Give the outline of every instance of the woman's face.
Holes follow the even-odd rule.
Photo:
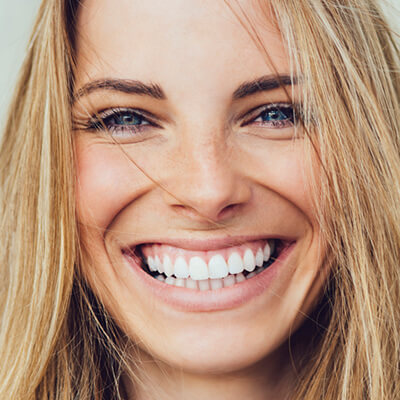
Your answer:
[[[322,283],[320,234],[309,195],[309,168],[304,161],[301,126],[294,138],[296,113],[288,96],[292,91],[295,99],[298,88],[290,87],[288,55],[270,14],[263,13],[249,0],[240,3],[254,23],[269,57],[257,47],[246,30],[224,2],[212,0],[117,0],[86,0],[80,10],[78,23],[76,91],[78,98],[74,105],[74,119],[81,125],[75,136],[77,163],[77,202],[82,241],[91,259],[84,267],[84,273],[92,288],[124,331],[146,353],[175,367],[194,372],[221,372],[236,371],[250,366],[272,354],[300,324],[318,297]]]

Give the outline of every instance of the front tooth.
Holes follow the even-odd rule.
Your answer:
[[[268,261],[270,257],[271,253],[271,248],[268,242],[267,243],[266,245],[265,245],[263,253],[264,253],[264,261]]]
[[[207,265],[203,259],[197,256],[190,258],[189,266],[190,276],[193,280],[203,280],[208,279],[209,276],[208,271]]]
[[[155,258],[155,264],[157,268],[157,270],[161,273],[165,272],[163,270],[163,266],[160,259],[158,255],[156,255]]]
[[[165,278],[161,275],[159,275],[155,278],[158,280],[162,282],[164,282]]]
[[[153,271],[157,271],[157,267],[155,261],[153,257],[149,256],[147,259],[147,263],[149,267],[150,270]]]
[[[229,257],[228,262],[229,273],[231,274],[235,274],[240,273],[243,271],[243,261],[239,254],[237,252],[233,252]]]
[[[223,256],[221,255],[214,255],[210,260],[208,264],[209,273],[209,277],[213,279],[217,279],[222,278],[228,275],[228,267],[226,262]]]
[[[262,266],[264,261],[263,252],[261,248],[257,251],[255,259],[256,265],[256,266],[260,267]]]
[[[210,279],[210,283],[211,289],[218,289],[223,287],[223,283],[222,279]]]
[[[177,257],[177,258],[175,262],[174,271],[174,275],[178,278],[188,278],[189,276],[189,269],[187,263],[183,257],[181,256]]]
[[[256,272],[252,272],[246,276],[246,279],[249,279],[255,276],[256,276]]]
[[[202,291],[208,290],[210,289],[209,280],[207,279],[203,279],[205,280],[200,280],[198,281],[199,289]]]
[[[169,276],[173,275],[174,271],[174,267],[170,258],[168,255],[165,255],[163,261],[163,267],[165,275]]]
[[[197,281],[194,280],[190,278],[187,278],[186,281],[186,288],[194,289],[198,289]]]
[[[246,280],[246,277],[241,273],[240,273],[235,276],[237,284],[238,283],[239,283]]]
[[[233,286],[235,283],[235,276],[233,275],[228,275],[227,277],[223,278],[223,283],[225,288],[226,287]]]
[[[244,269],[250,272],[254,271],[255,267],[255,258],[253,252],[249,249],[247,249],[244,254],[243,259]]]

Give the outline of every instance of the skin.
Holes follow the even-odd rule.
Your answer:
[[[163,394],[160,398],[190,399],[280,399],[287,395],[295,378],[287,344],[289,335],[301,325],[318,298],[325,276],[320,234],[309,195],[308,178],[309,167],[304,162],[304,141],[301,133],[294,139],[294,127],[272,128],[260,125],[254,120],[243,127],[240,117],[256,107],[277,102],[290,102],[284,88],[260,92],[235,101],[232,96],[237,87],[265,75],[289,73],[288,59],[284,45],[269,15],[264,15],[249,1],[240,2],[245,11],[254,20],[269,55],[268,62],[228,7],[220,0],[115,0],[86,0],[80,10],[78,22],[76,92],[88,83],[100,79],[129,79],[158,84],[167,95],[165,100],[111,90],[96,90],[79,98],[74,105],[74,119],[79,125],[75,132],[77,171],[77,203],[82,242],[90,258],[84,265],[83,272],[92,288],[132,342],[137,343],[135,354],[145,361],[137,373],[147,382],[153,382]],[[295,239],[297,244],[269,289],[250,301],[233,309],[210,312],[186,312],[174,309],[153,298],[135,277],[121,254],[121,248],[130,243],[165,237],[200,239],[210,239],[242,235],[284,235]],[[134,132],[110,138],[104,131],[83,129],[90,117],[113,107],[126,107],[145,110],[155,115],[158,126],[148,126],[136,137]],[[147,391],[138,390],[137,399],[156,399],[158,394],[149,387]],[[132,379],[127,375],[123,380],[129,395],[133,397]]]

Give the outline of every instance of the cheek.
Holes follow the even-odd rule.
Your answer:
[[[120,210],[147,191],[151,182],[123,153],[120,146],[91,143],[86,143],[85,139],[77,139],[76,144],[77,175],[76,182],[76,198],[78,217],[79,222],[89,226],[94,225],[104,231],[111,223]]]
[[[250,176],[262,186],[274,192],[280,197],[288,201],[303,214],[313,227],[317,230],[316,221],[316,217],[312,199],[311,174],[313,166],[306,162],[307,158],[304,149],[304,143],[301,139],[291,141],[267,141],[258,147],[254,146],[251,152],[252,156],[246,158],[246,168]]]

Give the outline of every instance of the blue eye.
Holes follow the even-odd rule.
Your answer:
[[[260,118],[261,117],[263,122],[289,121],[293,122],[294,117],[292,108],[283,108],[273,107],[275,108],[268,109],[264,111],[260,114]]]
[[[103,122],[114,125],[127,126],[137,126],[141,125],[145,122],[146,122],[143,116],[142,115],[131,112],[119,112],[121,113],[116,113],[113,115],[109,117],[104,119]]]
[[[296,114],[295,107],[290,104],[270,104],[257,109],[252,112],[249,118],[245,124],[249,124],[254,123],[261,126],[269,128],[280,129],[290,127],[294,125],[296,118]]]
[[[133,109],[127,109],[116,108],[110,109],[101,112],[92,118],[88,125],[88,129],[100,131],[107,131],[114,136],[118,136],[121,138],[127,138],[139,135],[143,131],[151,127],[156,127],[157,125],[149,120],[147,117],[137,110]]]

